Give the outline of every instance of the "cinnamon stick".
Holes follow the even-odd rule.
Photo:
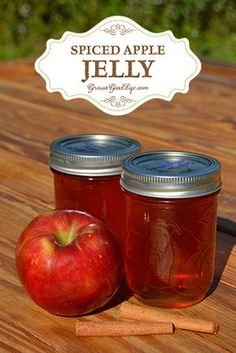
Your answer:
[[[176,328],[187,330],[195,331],[214,334],[218,332],[219,328],[215,322],[187,317],[180,316],[179,314],[174,314],[166,311],[162,311],[159,309],[142,306],[137,305],[126,302],[121,304],[120,311],[120,316],[123,318],[133,319],[136,320],[150,322],[172,322]]]
[[[91,321],[90,322],[86,321],[80,321],[76,320],[76,336],[124,336],[145,335],[156,334],[173,333],[173,323],[149,323],[116,321],[97,322]]]

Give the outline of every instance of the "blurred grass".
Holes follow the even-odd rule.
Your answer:
[[[236,0],[168,0],[93,0],[88,1],[72,0],[56,0],[52,1],[42,0],[0,0],[0,59],[9,59],[39,56],[44,51],[46,40],[50,38],[60,38],[65,31],[83,32],[88,30],[104,18],[114,15],[121,15],[128,16],[147,29],[156,32],[171,29],[177,38],[185,37],[189,39],[191,48],[201,58],[231,62],[236,62]]]

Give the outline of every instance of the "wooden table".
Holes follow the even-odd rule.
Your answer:
[[[50,94],[46,91],[44,81],[34,71],[32,61],[0,63],[1,171],[1,180],[0,195],[1,200],[0,273],[0,352],[33,352],[57,352],[66,353],[81,352],[106,353],[143,352],[147,353],[160,352],[172,353],[185,352],[236,352],[235,336],[236,278],[235,264],[236,260],[236,176],[236,119],[235,115],[236,81],[236,67],[204,63],[202,73],[191,83],[188,95],[177,94],[171,102],[156,100],[148,102],[132,113],[123,117],[114,117],[104,114],[89,103],[83,100],[64,101],[58,93]],[[24,228],[33,217],[54,205],[52,176],[47,165],[49,143],[59,136],[82,133],[110,133],[127,135],[137,139],[143,144],[144,150],[157,149],[174,149],[200,152],[212,155],[221,161],[223,166],[223,189],[219,197],[219,217],[217,239],[216,270],[212,293],[202,302],[192,307],[174,311],[180,312],[185,316],[197,317],[214,320],[220,324],[220,333],[213,335],[178,330],[172,335],[112,338],[75,338],[75,318],[64,318],[51,315],[36,306],[22,288],[16,273],[14,252],[17,239]],[[111,319],[117,316],[118,305],[108,310],[92,316],[88,316],[85,320],[100,320]]]

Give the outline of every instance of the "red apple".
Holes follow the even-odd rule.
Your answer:
[[[53,314],[71,316],[85,314],[101,307],[111,299],[119,287],[123,271],[122,256],[111,231],[100,221],[91,215],[77,211],[62,210],[50,212],[37,217],[26,227],[19,239],[16,250],[16,263],[19,276],[23,285],[35,302],[40,306]]]

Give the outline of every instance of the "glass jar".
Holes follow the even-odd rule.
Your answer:
[[[49,164],[54,176],[55,198],[56,209],[73,209],[87,212],[95,216],[105,222],[113,231],[122,247],[122,239],[123,231],[122,226],[124,218],[124,196],[121,190],[120,185],[121,164],[123,160],[132,154],[140,150],[140,144],[135,140],[126,137],[111,135],[79,135],[73,136],[63,137],[54,141],[50,146],[51,154],[50,152]]]
[[[121,181],[125,196],[126,219],[125,230],[125,268],[127,284],[137,297],[145,303],[162,307],[176,308],[188,306],[201,301],[206,295],[211,285],[214,274],[216,224],[217,216],[217,194],[221,188],[220,173],[220,163],[211,157],[195,153],[185,152],[160,151],[143,153],[129,157],[123,164],[123,169]]]

